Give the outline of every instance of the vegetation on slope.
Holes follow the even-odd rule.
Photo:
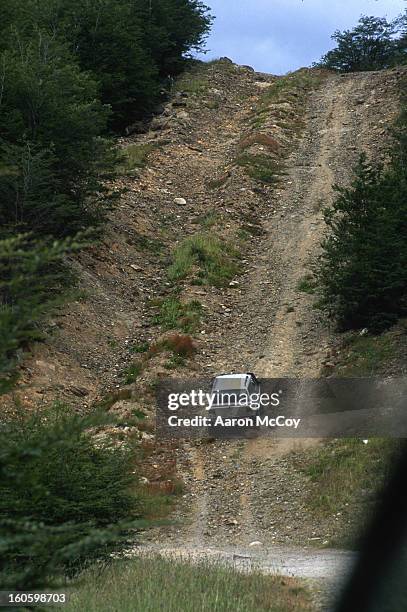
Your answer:
[[[42,588],[64,573],[73,575],[94,559],[108,556],[114,551],[118,551],[124,546],[131,530],[134,539],[134,530],[142,513],[142,507],[135,485],[135,469],[132,448],[125,444],[113,444],[111,439],[103,435],[95,437],[96,428],[106,424],[107,420],[100,417],[84,418],[65,406],[56,407],[30,415],[18,413],[2,421],[0,432],[0,550],[1,554],[0,579],[3,588],[22,589]]]
[[[325,209],[324,216],[329,232],[322,245],[322,251],[315,266],[315,274],[320,296],[320,305],[328,314],[336,319],[341,329],[366,327],[373,331],[380,331],[388,327],[406,313],[407,267],[407,169],[406,161],[407,151],[406,131],[407,127],[407,112],[404,106],[395,133],[396,140],[388,167],[375,167],[362,156],[355,172],[355,179],[350,187],[336,187],[337,197],[332,208]]]
[[[40,263],[46,261],[53,269],[62,265],[62,253],[68,253],[66,243],[55,244],[55,240],[74,239],[79,232],[100,227],[115,200],[106,185],[117,169],[127,171],[144,163],[148,151],[131,151],[124,160],[120,159],[109,136],[112,129],[121,129],[131,121],[152,112],[169,86],[173,76],[181,71],[190,50],[201,48],[211,23],[207,7],[198,0],[142,0],[136,3],[132,0],[92,0],[81,4],[72,0],[50,0],[46,2],[11,0],[1,6],[0,13],[0,248],[2,263],[0,274],[0,337],[5,339],[0,360],[0,377],[7,378],[18,353],[33,337],[33,330],[38,330],[41,318],[54,302],[47,298],[38,309],[38,286],[45,293],[58,293],[62,288]],[[24,309],[13,291],[15,286],[24,287]],[[22,260],[25,264],[12,267],[13,262]],[[31,310],[29,325],[25,319]]]
[[[380,438],[365,440],[353,439],[338,439],[330,441],[318,450],[309,452],[303,466],[303,470],[309,477],[313,487],[305,500],[307,511],[316,517],[323,518],[330,517],[337,523],[336,536],[325,545],[353,549],[357,548],[366,528],[373,516],[385,485],[393,469],[401,447],[400,441]]]

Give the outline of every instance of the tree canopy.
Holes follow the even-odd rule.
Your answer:
[[[401,16],[392,21],[388,21],[384,18],[379,18],[371,16],[362,16],[354,29],[342,31],[337,30],[331,38],[338,43],[336,47],[321,58],[319,65],[331,69],[347,72],[377,70],[393,66],[398,63],[402,63],[406,60],[407,56],[406,17]]]

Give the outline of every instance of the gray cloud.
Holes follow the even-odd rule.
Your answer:
[[[308,0],[206,0],[216,18],[207,46],[209,51],[205,57],[209,59],[221,56],[228,56],[237,63],[252,65],[255,69],[276,74],[281,74],[299,67],[309,65],[333,46],[330,36],[336,28],[341,30],[354,27],[361,14],[394,17],[406,9],[406,0]]]

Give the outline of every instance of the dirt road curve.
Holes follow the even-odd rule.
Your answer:
[[[312,297],[297,290],[298,283],[304,276],[310,258],[316,254],[323,232],[322,208],[332,201],[332,183],[349,183],[351,168],[362,150],[375,159],[380,153],[380,135],[396,111],[393,90],[381,73],[362,73],[357,75],[329,77],[321,89],[312,94],[307,111],[306,129],[298,147],[287,162],[287,176],[273,195],[270,204],[282,212],[263,221],[264,234],[258,240],[240,284],[243,289],[233,303],[233,320],[225,330],[214,329],[214,347],[203,366],[211,371],[252,370],[260,377],[292,376],[317,377],[327,353],[331,339],[329,327],[311,307]],[[273,567],[284,573],[316,578],[341,576],[350,567],[353,556],[343,551],[300,549],[294,547],[320,545],[331,537],[334,517],[328,517],[325,523],[316,523],[306,508],[305,500],[310,484],[298,468],[302,452],[319,441],[285,441],[280,443],[264,439],[245,442],[218,442],[208,445],[180,445],[178,458],[188,490],[177,515],[178,523],[168,530],[153,531],[148,537],[163,549],[175,549],[182,555],[220,554],[233,559],[233,555],[254,559],[266,570]],[[254,551],[248,545],[256,540],[265,548]],[[213,133],[214,147],[220,146]]]

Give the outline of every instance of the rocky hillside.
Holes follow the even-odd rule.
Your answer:
[[[111,221],[101,243],[83,253],[72,265],[79,278],[78,298],[49,322],[49,341],[33,348],[32,358],[26,361],[22,373],[22,384],[31,390],[23,398],[28,404],[58,399],[76,402],[86,408],[106,393],[122,385],[124,371],[140,345],[154,341],[173,322],[160,320],[160,300],[172,300],[176,293],[182,302],[199,301],[199,322],[193,332],[197,339],[196,366],[215,371],[211,356],[217,350],[223,331],[235,324],[235,304],[243,294],[240,276],[254,270],[263,255],[256,249],[268,221],[283,215],[287,205],[280,206],[278,193],[285,181],[283,161],[294,148],[302,129],[304,100],[310,90],[319,83],[323,75],[305,70],[283,81],[225,61],[199,66],[175,85],[173,98],[152,122],[146,133],[132,135],[117,142],[125,154],[122,171],[110,188],[121,193],[120,203],[111,214]],[[224,266],[216,279],[197,281],[189,277],[173,283],[168,276],[175,248],[188,236],[218,236],[222,241],[218,250]],[[230,346],[237,356],[240,349]],[[127,131],[141,129],[137,124]]]

